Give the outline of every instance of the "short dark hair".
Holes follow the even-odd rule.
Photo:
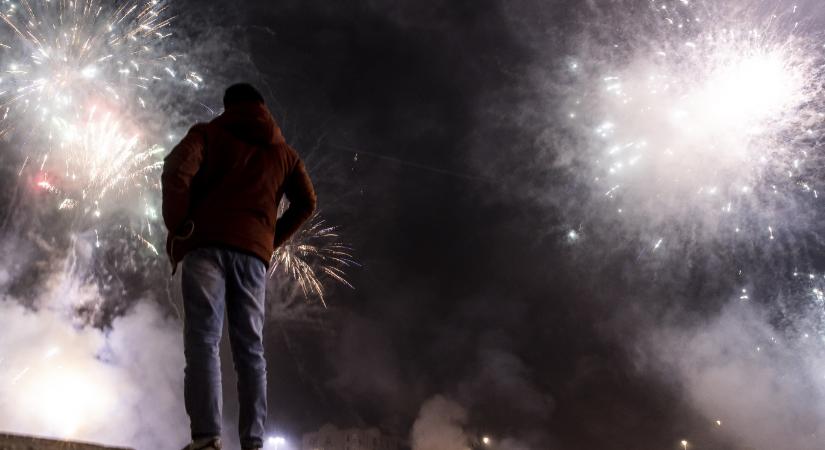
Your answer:
[[[260,92],[249,83],[237,83],[227,88],[224,95],[223,102],[225,108],[231,105],[244,102],[254,102],[265,103],[263,97]]]

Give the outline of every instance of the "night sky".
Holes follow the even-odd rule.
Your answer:
[[[111,52],[66,81],[87,52],[40,64],[50,54],[7,20],[0,25],[0,56],[24,60],[27,71],[3,68],[1,100],[14,102],[0,128],[0,431],[90,440],[143,448],[179,448],[189,433],[184,409],[180,275],[170,277],[159,218],[159,159],[192,125],[220,115],[224,88],[245,81],[259,88],[287,140],[304,159],[317,190],[321,217],[350,245],[355,264],[345,270],[352,288],[325,278],[327,309],[280,271],[268,282],[266,343],[270,411],[266,431],[294,443],[328,422],[343,428],[377,427],[417,450],[696,449],[825,449],[825,234],[821,193],[825,188],[825,48],[822,43],[825,10],[818,0],[356,0],[174,0],[159,3],[138,1],[164,10],[155,17],[175,16],[161,36],[147,31],[140,50],[116,46],[108,36],[129,31],[110,27],[75,3],[38,2],[48,13],[37,24],[62,43],[62,13],[71,7],[88,26],[95,52]],[[101,131],[90,130],[77,145],[51,133],[94,113],[99,103],[113,109],[114,122],[93,121],[119,139],[134,130],[133,144],[163,151],[131,156],[86,192],[97,168],[82,158],[109,154],[111,142],[96,143]],[[225,449],[237,450],[235,374],[226,338],[222,344]],[[115,89],[97,89],[100,73]],[[422,435],[438,443],[421,446]]]
[[[620,284],[606,281],[633,260],[618,255],[602,272],[584,273],[562,238],[566,223],[555,204],[539,199],[535,193],[550,186],[564,193],[564,175],[536,165],[555,150],[541,141],[542,127],[551,127],[554,113],[541,114],[554,100],[545,88],[532,84],[537,71],[552,73],[569,50],[566,36],[588,12],[586,2],[544,1],[367,1],[337,2],[305,0],[272,2],[220,2],[180,19],[193,30],[194,41],[232,39],[235,51],[216,50],[228,64],[207,64],[206,78],[250,81],[261,87],[286,136],[307,161],[319,192],[321,211],[351,243],[362,267],[349,270],[355,290],[337,287],[329,294],[329,311],[291,307],[269,325],[266,340],[269,364],[271,425],[296,437],[329,421],[342,426],[376,426],[406,437],[423,401],[439,393],[469,410],[471,432],[514,437],[531,448],[627,449],[677,448],[682,437],[723,449],[725,441],[681,399],[678,386],[637,366],[632,344],[637,308],[630,307]]]

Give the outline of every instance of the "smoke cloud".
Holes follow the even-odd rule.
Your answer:
[[[589,310],[601,336],[638,355],[639,373],[673,392],[704,419],[704,424],[672,425],[675,430],[693,429],[710,447],[811,449],[822,447],[823,358],[820,201],[822,162],[819,156],[822,108],[819,30],[816,1],[791,5],[760,1],[739,2],[583,1],[567,23],[552,31],[519,23],[535,57],[520,88],[535,93],[534,99],[520,101],[519,113],[508,116],[528,140],[523,150],[540,163],[522,170],[505,192],[522,196],[543,208],[546,227],[537,231],[551,237],[561,257],[549,258],[594,287],[583,289],[588,300],[568,307]],[[551,17],[541,7],[532,4],[540,24]],[[671,433],[673,442],[689,437]],[[509,107],[504,100],[496,110]]]
[[[770,323],[763,310],[749,303],[736,303],[728,306],[717,316],[706,323],[660,328],[651,333],[648,343],[649,356],[653,356],[654,368],[665,377],[675,377],[691,404],[707,418],[709,426],[730,437],[731,441],[754,448],[820,449],[825,418],[824,395],[822,379],[825,358],[814,337],[798,341],[786,338]]]
[[[468,419],[467,411],[459,404],[440,395],[436,395],[422,404],[418,417],[412,427],[411,439],[413,450],[466,450],[469,440],[465,433],[463,428],[466,424]]]
[[[59,272],[53,275],[38,302],[38,310],[24,308],[13,297],[5,296],[0,304],[0,390],[0,429],[20,433],[92,441],[141,449],[164,448],[184,442],[188,436],[188,427],[180,398],[183,368],[182,340],[178,323],[165,317],[151,302],[141,302],[125,316],[116,319],[109,331],[76,324],[66,305],[96,302],[99,294],[95,285],[83,283],[69,273]]]
[[[494,404],[501,414],[521,418],[523,423],[540,423],[549,419],[554,405],[553,399],[542,392],[541,388],[533,380],[529,369],[519,357],[504,348],[479,348],[477,366],[472,377],[458,385],[461,396],[469,404],[485,404],[492,409]]]

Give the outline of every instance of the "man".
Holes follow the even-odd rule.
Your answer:
[[[184,384],[185,406],[191,422],[192,442],[183,450],[217,450],[221,448],[222,399],[219,348],[225,311],[229,322],[229,336],[238,383],[240,441],[244,450],[262,448],[266,415],[266,369],[262,340],[266,271],[273,251],[299,229],[315,210],[316,198],[311,181],[299,156],[286,142],[265,104],[262,95],[249,84],[236,84],[225,90],[224,113],[207,124],[196,124],[165,159],[162,176],[163,218],[168,231],[167,250],[174,269],[182,262],[182,288],[185,316],[184,346],[186,363]],[[289,200],[289,208],[277,219],[278,205],[283,195]]]

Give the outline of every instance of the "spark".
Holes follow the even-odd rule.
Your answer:
[[[62,137],[60,151],[63,156],[60,168],[52,160],[53,172],[62,172],[64,182],[60,190],[61,194],[70,196],[64,199],[63,204],[68,200],[75,205],[81,202],[100,202],[113,190],[124,190],[132,186],[131,181],[161,168],[159,157],[165,151],[162,147],[154,146],[144,150],[138,148],[140,140],[138,136],[128,134],[119,120],[110,112],[100,112],[94,108],[85,120],[74,123],[67,123],[56,119],[56,129]]]
[[[124,210],[133,198],[153,196],[148,190],[156,189],[163,148],[155,144],[163,139],[154,131],[163,120],[159,93],[185,84],[173,80],[176,70],[170,64],[179,64],[160,43],[164,36],[157,34],[171,25],[166,1],[148,0],[128,0],[114,4],[100,0],[87,0],[83,2],[33,0],[7,1],[0,15],[0,57],[3,62],[0,96],[0,134],[25,144],[17,146],[28,159],[39,161],[38,187],[54,195],[56,209],[67,214],[86,216],[86,220],[71,222],[82,231],[95,227],[113,210]],[[196,72],[189,71],[193,80],[203,81]],[[154,245],[146,240],[146,247],[156,253]],[[24,177],[25,163],[18,175]]]
[[[559,111],[577,113],[577,120],[562,120],[557,127],[574,138],[569,150],[555,149],[578,184],[586,186],[587,201],[571,206],[565,222],[581,223],[591,237],[588,243],[608,243],[605,253],[593,248],[597,256],[623,251],[646,258],[626,292],[649,288],[652,280],[664,279],[669,293],[697,287],[697,274],[733,294],[714,301],[729,307],[766,313],[765,327],[777,336],[746,343],[754,364],[782,379],[805,371],[802,384],[821,388],[821,360],[825,297],[825,285],[814,269],[822,244],[819,196],[825,177],[821,150],[825,135],[825,76],[823,34],[816,19],[795,17],[820,5],[814,1],[799,10],[784,2],[701,0],[652,0],[629,11],[626,5],[603,6],[598,16],[584,25],[573,57],[580,65],[555,92],[564,99]],[[676,369],[696,402],[707,408],[706,386],[696,388],[696,367],[677,364]],[[721,411],[713,408],[706,417],[711,426],[722,428]],[[741,436],[748,426],[726,418],[725,426]],[[676,438],[673,445],[686,450],[700,445]],[[807,411],[808,403],[787,405],[789,411]],[[701,323],[694,328],[703,334],[709,325]],[[696,292],[695,296],[706,299],[706,291]],[[747,443],[758,447],[758,437]],[[607,277],[615,272],[600,270]]]
[[[298,285],[306,298],[317,297],[321,304],[326,308],[325,291],[322,277],[326,277],[350,288],[354,288],[347,279],[345,268],[358,265],[353,258],[350,247],[341,241],[336,227],[327,225],[317,212],[309,221],[289,240],[276,249],[271,258],[270,277],[277,273],[282,273],[292,278]]]
[[[18,119],[4,125],[8,127],[23,125],[28,117],[42,113],[67,119],[89,107],[87,103],[89,99],[124,99],[134,103],[137,78],[124,71],[127,64],[145,80],[163,73],[173,73],[164,60],[165,55],[157,44],[157,37],[149,31],[167,26],[170,20],[162,14],[166,7],[164,2],[130,0],[118,7],[108,7],[98,0],[89,0],[82,8],[69,1],[42,1],[25,2],[25,7],[0,13],[0,39],[6,43],[2,55],[4,60],[10,61],[4,83],[16,88],[12,93],[0,97],[0,104],[10,108],[10,114]],[[134,105],[121,102],[112,102],[125,110]]]
[[[815,199],[817,180],[808,175],[816,169],[812,146],[822,135],[821,69],[817,62],[824,55],[817,41],[801,34],[782,15],[770,20],[744,19],[713,2],[655,2],[651,15],[660,17],[659,25],[642,31],[628,42],[610,47],[609,53],[577,54],[576,84],[568,103],[591,112],[572,125],[585,140],[581,166],[596,193],[601,192],[613,211],[622,210],[621,222],[642,232],[661,234],[670,239],[681,240],[680,231],[687,225],[698,231],[689,235],[692,240],[717,240],[744,230],[738,225],[746,221],[765,227],[770,241],[781,231],[770,220],[769,194],[786,197],[805,194]],[[711,10],[710,18],[696,21]],[[627,18],[629,27],[639,19]],[[667,21],[660,15],[667,10]],[[675,27],[671,23],[690,25]]]

